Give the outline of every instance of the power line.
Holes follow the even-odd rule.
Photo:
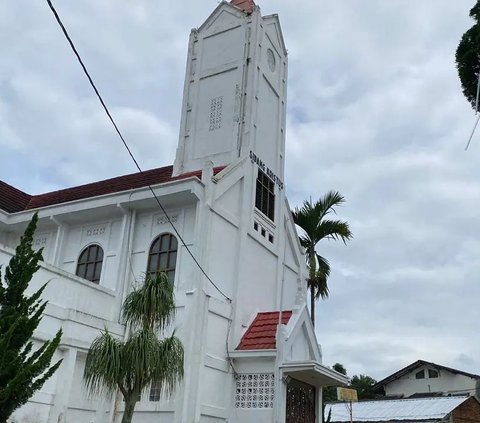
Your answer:
[[[108,117],[115,129],[124,146],[134,163],[140,174],[144,175],[143,172],[122,134],[107,107],[93,80],[90,75],[73,42],[61,20],[55,8],[50,0],[46,0],[50,9],[54,15],[57,22],[61,28],[63,33],[82,68],[88,80]],[[208,275],[196,258],[173,223],[170,217],[161,203],[150,184],[147,185],[150,190],[158,205],[167,218],[174,231],[189,254],[197,266],[203,274],[212,285],[227,301],[232,302],[231,298],[224,294]]]

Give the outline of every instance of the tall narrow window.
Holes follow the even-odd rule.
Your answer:
[[[77,264],[76,275],[80,277],[90,281],[98,284],[100,280],[101,273],[104,253],[102,248],[97,244],[92,244],[84,249],[81,253],[78,260]]]
[[[168,232],[157,237],[153,242],[150,248],[147,269],[147,275],[150,276],[154,275],[159,270],[165,271],[172,282],[174,281],[178,245],[176,237]]]
[[[161,392],[161,383],[158,381],[152,381],[150,388],[149,399],[149,401],[153,402],[157,402],[160,400]]]
[[[273,221],[274,219],[275,195],[274,192],[274,184],[272,180],[262,171],[258,169],[258,175],[256,183],[256,192],[255,207],[271,220]]]

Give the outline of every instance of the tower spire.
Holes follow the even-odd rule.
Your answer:
[[[252,13],[254,9],[256,6],[254,1],[252,0],[230,0],[230,4],[242,10],[247,13]]]

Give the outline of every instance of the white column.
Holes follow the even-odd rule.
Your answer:
[[[75,348],[70,347],[65,349],[63,352],[63,362],[57,371],[58,373],[55,391],[54,403],[49,414],[48,423],[66,423],[66,415],[73,379],[75,367],[77,352]]]

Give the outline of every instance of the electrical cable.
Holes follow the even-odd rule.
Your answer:
[[[57,22],[61,28],[63,33],[82,68],[87,78],[109,119],[114,127],[124,146],[134,163],[140,174],[144,174],[142,170],[128,145],[107,107],[93,80],[90,75],[73,42],[61,20],[55,8],[50,0],[46,0],[50,9],[54,15]],[[170,217],[161,203],[150,184],[148,184],[148,187],[160,208],[165,215],[169,223],[185,248],[201,272],[212,285],[227,301],[231,303],[232,299],[222,292],[209,276],[200,264],[190,249],[186,244],[183,238],[173,223]]]

